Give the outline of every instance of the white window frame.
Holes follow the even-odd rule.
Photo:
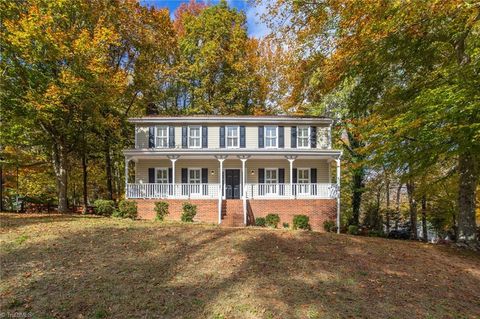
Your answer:
[[[168,148],[169,146],[169,127],[164,125],[159,125],[161,126],[155,126],[155,148]],[[158,133],[159,132],[159,128],[165,128],[166,130],[166,136],[164,136],[160,137]],[[166,141],[165,146],[160,146],[158,142],[159,138],[166,139]]]
[[[297,148],[303,149],[307,149],[311,148],[311,143],[310,139],[311,133],[311,127],[309,126],[297,126]],[[300,128],[305,129],[306,127],[308,132],[307,135],[307,146],[300,146],[300,136],[299,131],[300,133]]]
[[[226,148],[233,149],[240,148],[240,127],[238,126],[226,126],[225,139],[226,139],[225,142]],[[229,135],[228,137],[229,128],[235,128],[236,132],[236,146],[230,146],[228,145]],[[235,137],[229,137],[233,139]]]
[[[268,195],[277,194],[278,192],[278,186],[279,172],[278,168],[265,168],[264,170],[264,174],[265,194]],[[271,179],[270,180],[275,182],[267,182],[267,171],[275,171],[276,173],[275,172],[276,177],[275,180]]]
[[[168,170],[170,169],[166,167],[159,167],[155,168],[155,183],[166,184],[168,184],[169,176],[168,177],[169,173]],[[158,176],[158,171],[166,171],[166,181],[164,182],[160,182]]]
[[[188,168],[188,181],[190,194],[199,194],[201,193],[202,175],[202,169],[200,168]],[[192,171],[198,171],[199,173],[199,183],[192,183],[190,172]]]
[[[265,126],[264,129],[264,147],[267,148],[278,148],[278,141],[279,137],[278,130],[278,126]],[[267,146],[267,128],[275,128],[275,145],[273,146]]]
[[[188,148],[202,148],[202,127],[200,126],[188,126]],[[191,136],[191,129],[193,128],[197,129],[198,127],[199,133],[199,137],[195,137],[195,139],[199,138],[199,145],[197,146],[192,146],[190,142],[191,142],[192,137]]]
[[[201,168],[188,168],[188,184],[201,184],[202,182],[202,175],[201,177],[202,172]],[[197,183],[192,183],[191,181],[190,172],[192,171],[198,171],[199,173],[199,180],[198,178],[199,182]]]
[[[308,194],[310,193],[311,169],[309,168],[297,168],[297,190],[298,194]],[[302,176],[301,180],[300,177],[300,171],[306,171],[308,176],[307,180]]]

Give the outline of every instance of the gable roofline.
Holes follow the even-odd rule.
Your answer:
[[[248,115],[236,115],[232,116],[224,115],[199,115],[195,116],[147,116],[143,117],[129,118],[129,123],[140,124],[174,123],[186,124],[184,123],[232,123],[239,124],[243,123],[248,124],[298,124],[302,125],[315,124],[331,125],[334,121],[332,119],[325,117],[297,116],[292,116],[280,115],[274,116],[270,115],[266,116],[264,115],[260,116]]]

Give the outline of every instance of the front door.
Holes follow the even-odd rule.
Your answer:
[[[226,169],[225,172],[225,190],[226,194],[225,195],[227,199],[239,199],[240,197],[240,170],[238,169]]]

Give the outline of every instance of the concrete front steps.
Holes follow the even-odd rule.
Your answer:
[[[241,227],[245,226],[244,224],[243,203],[241,199],[228,199],[222,201],[222,219],[221,226],[232,227]]]

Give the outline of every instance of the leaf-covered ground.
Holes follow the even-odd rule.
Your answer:
[[[93,217],[50,215],[23,215],[1,214],[1,281],[0,285],[1,311],[4,315],[30,315],[36,318],[478,318],[480,314],[480,255],[443,246],[436,246],[412,242],[295,231],[242,228],[232,229],[201,225],[163,224],[156,222],[135,221]]]

